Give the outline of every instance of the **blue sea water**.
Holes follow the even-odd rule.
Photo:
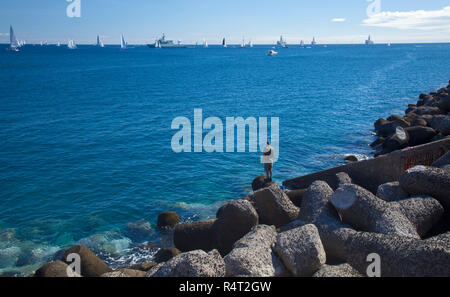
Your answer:
[[[214,217],[216,210],[228,200],[242,197],[249,192],[252,179],[263,172],[259,159],[261,153],[173,153],[171,146],[172,135],[171,124],[174,117],[183,116],[193,120],[194,107],[203,109],[203,117],[214,116],[223,120],[227,117],[280,117],[280,158],[274,169],[274,177],[277,182],[344,163],[342,156],[355,153],[369,156],[372,125],[377,118],[395,113],[402,114],[408,103],[414,103],[420,93],[429,92],[445,85],[450,77],[450,44],[395,44],[391,46],[331,45],[324,47],[279,49],[279,55],[271,58],[266,55],[271,46],[257,46],[251,49],[209,47],[171,50],[150,49],[140,46],[123,51],[113,45],[102,49],[83,45],[76,50],[54,47],[26,46],[18,53],[6,51],[4,45],[0,50],[0,271],[25,275],[53,257],[61,249],[77,243],[87,244],[114,267],[151,259],[155,249],[138,246],[144,239],[135,239],[127,230],[127,224],[143,219],[151,223],[154,232],[144,240],[156,243],[156,248],[171,245],[171,236],[156,231],[156,215],[167,210],[177,211],[184,222]]]

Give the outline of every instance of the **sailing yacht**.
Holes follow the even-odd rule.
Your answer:
[[[76,49],[77,47],[74,41],[75,40],[69,40],[67,46],[69,49]]]
[[[391,42],[388,42],[387,45],[389,48],[391,46]]]
[[[127,49],[127,43],[124,38],[124,36],[122,33],[121,40],[121,49]]]
[[[104,46],[103,41],[102,43],[98,34],[97,37],[97,42],[96,46],[99,47],[103,48]]]
[[[245,41],[245,39],[243,38],[240,48],[246,48]]]
[[[305,45],[303,40],[301,40],[300,45],[302,47],[306,46]]]
[[[222,43],[222,47],[225,48],[227,47],[226,39],[224,38],[223,37]]]
[[[59,42],[57,42],[56,46],[59,47],[61,46],[61,43]]]
[[[248,44],[249,49],[250,48],[253,48],[253,42],[250,40]]]
[[[15,33],[12,26],[10,26],[10,45],[9,50],[12,51],[18,52],[19,50],[20,45],[15,35]]]
[[[208,43],[205,38],[203,41],[203,46],[204,48],[208,48]]]
[[[317,43],[315,39],[315,37],[313,37],[313,39],[311,43],[311,45],[316,45]]]

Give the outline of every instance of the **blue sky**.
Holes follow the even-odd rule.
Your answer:
[[[314,0],[309,1],[295,0],[128,0],[81,0],[81,18],[67,18],[66,8],[70,3],[65,0],[0,0],[0,42],[8,42],[9,24],[13,25],[19,39],[32,43],[46,40],[53,42],[74,39],[78,43],[94,43],[98,33],[106,44],[118,44],[122,32],[129,43],[144,43],[153,42],[155,38],[163,32],[172,39],[180,39],[185,43],[201,42],[205,38],[210,44],[219,43],[222,37],[226,37],[230,43],[239,43],[244,35],[247,40],[252,39],[254,43],[274,43],[282,33],[289,43],[298,43],[302,39],[309,43],[314,35],[320,43],[363,43],[369,33],[376,42],[450,42],[450,2],[446,0],[371,0],[380,2],[380,10],[369,16],[366,11],[368,6],[374,3],[367,0]]]

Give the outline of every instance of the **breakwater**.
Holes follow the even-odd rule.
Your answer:
[[[174,247],[161,249],[154,257],[154,261],[114,270],[110,268],[85,246],[75,246],[61,253],[61,259],[45,264],[32,275],[38,277],[67,276],[67,268],[72,262],[71,254],[79,254],[81,261],[81,270],[69,276],[138,277],[178,277],[269,276],[362,277],[367,275],[367,256],[374,253],[380,257],[382,263],[377,276],[450,276],[449,229],[450,195],[450,152],[448,100],[449,86],[427,95],[421,95],[418,103],[408,107],[404,116],[394,115],[385,120],[380,118],[375,124],[375,130],[380,137],[374,146],[376,158],[345,165],[283,182],[287,191],[260,175],[252,183],[253,193],[243,198],[229,202],[219,209],[215,219],[180,224],[176,214],[171,212],[161,214],[158,220],[158,227],[173,233]]]

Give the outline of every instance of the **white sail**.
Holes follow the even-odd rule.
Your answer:
[[[223,38],[222,45],[222,47],[226,48],[227,46],[226,40],[227,39]]]
[[[253,48],[253,42],[250,40],[248,44],[249,47],[252,48]]]
[[[76,49],[76,45],[74,41],[75,40],[69,40],[67,46],[69,49]]]
[[[103,42],[100,40],[100,36],[98,34],[97,36],[97,42],[96,46],[99,47],[103,48],[104,46]]]
[[[122,33],[121,40],[121,49],[125,49],[127,48],[127,44],[124,38],[124,36]]]
[[[20,45],[15,35],[15,33],[12,26],[10,26],[10,48],[15,50],[16,49],[19,47],[20,47]]]
[[[204,48],[208,48],[208,43],[204,38],[203,46]]]
[[[242,39],[241,48],[245,48],[245,39],[244,38]]]

